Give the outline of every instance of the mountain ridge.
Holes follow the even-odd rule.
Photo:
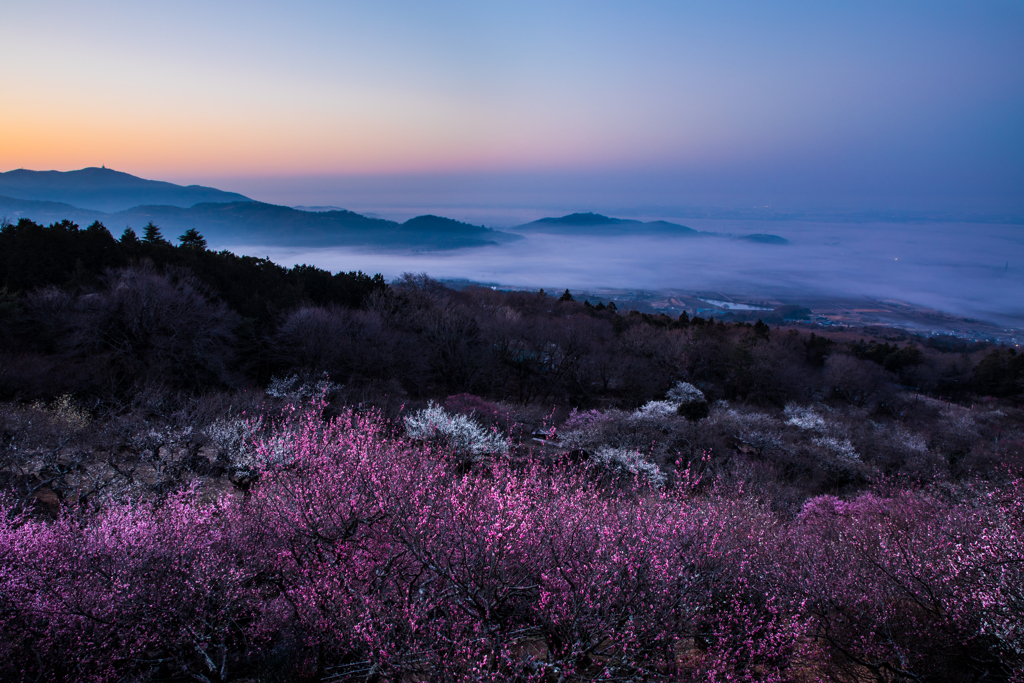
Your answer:
[[[652,233],[685,236],[695,236],[702,233],[689,227],[662,220],[646,222],[633,219],[624,219],[611,217],[591,212],[569,214],[565,216],[544,218],[513,228],[529,232],[547,232],[557,234],[579,234],[585,229],[590,234],[647,234]]]
[[[579,212],[557,217],[545,217],[503,232],[435,215],[420,215],[402,223],[334,207],[290,207],[260,202],[240,194],[198,185],[183,186],[161,181],[149,180],[111,169],[90,167],[73,171],[36,171],[21,169],[0,173],[0,215],[52,223],[67,219],[83,225],[98,221],[115,229],[122,224],[138,229],[150,221],[160,226],[168,236],[193,228],[203,233],[212,244],[271,244],[305,246],[363,246],[385,248],[446,249],[491,245],[522,239],[524,234],[543,233],[586,237],[642,235],[682,237],[713,236],[728,237],[766,245],[789,244],[787,239],[771,234],[730,235],[700,231],[664,220],[648,221],[611,217],[591,212]]]
[[[729,237],[759,244],[774,245],[790,244],[789,240],[777,235],[762,233],[756,233],[745,235],[735,235],[700,231],[678,224],[662,220],[645,222],[633,219],[623,219],[605,216],[597,213],[588,212],[568,214],[564,216],[543,218],[515,227],[510,230],[531,233],[544,233],[564,235],[599,235],[603,236],[622,235],[655,235],[683,237]]]
[[[302,246],[365,246],[383,248],[446,249],[491,245],[517,240],[523,237],[436,216],[420,216],[401,223],[384,219],[367,217],[347,210],[311,212],[255,201],[224,203],[200,203],[187,208],[163,205],[140,205],[120,212],[106,213],[80,208],[64,203],[27,200],[0,196],[0,214],[12,222],[24,217],[47,224],[67,219],[84,226],[97,221],[117,233],[123,224],[139,232],[146,223],[154,222],[169,239],[191,228],[198,229],[212,244],[272,244]]]
[[[243,195],[200,185],[185,186],[163,181],[150,180],[104,167],[88,167],[71,171],[39,171],[20,169],[0,173],[0,195],[17,199],[66,203],[82,209],[111,213],[142,205],[166,205],[187,208],[199,203],[227,203],[253,200]]]

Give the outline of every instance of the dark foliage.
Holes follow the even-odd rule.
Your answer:
[[[304,303],[359,307],[370,293],[386,286],[381,276],[368,276],[360,272],[332,274],[325,270],[305,265],[287,269],[268,260],[206,250],[204,237],[192,228],[181,236],[182,248],[176,248],[164,239],[158,226],[147,224],[141,241],[129,228],[118,242],[101,223],[95,223],[83,230],[68,220],[45,227],[26,219],[0,229],[0,285],[12,292],[25,292],[48,286],[72,289],[97,285],[107,269],[127,266],[136,261],[149,260],[158,268],[181,267],[189,269],[220,299],[245,318],[268,321],[278,313]]]
[[[991,351],[979,362],[974,371],[974,383],[975,389],[979,394],[1004,398],[1021,396],[1024,392],[1024,354],[1019,354],[1013,349]]]
[[[701,387],[711,401],[723,399],[779,408],[791,401],[832,400],[880,412],[895,410],[892,400],[897,384],[962,401],[975,393],[1009,399],[1020,397],[1023,358],[1012,351],[993,351],[986,356],[945,353],[926,345],[868,341],[840,344],[822,335],[772,331],[766,322],[732,324],[696,317],[617,311],[614,303],[575,301],[567,289],[557,300],[531,293],[472,288],[453,291],[424,275],[407,275],[388,287],[380,276],[329,272],[307,265],[286,269],[264,259],[206,250],[203,236],[193,229],[184,232],[177,247],[164,240],[157,225],[147,225],[141,240],[128,228],[118,241],[98,222],[83,230],[68,221],[45,227],[24,219],[0,230],[0,316],[0,349],[8,358],[0,387],[5,395],[50,397],[69,392],[124,399],[152,383],[191,393],[265,383],[274,375],[330,376],[349,399],[370,403],[402,399],[425,400],[463,393],[526,404],[539,402],[578,407],[613,406],[631,408],[662,396],[681,379]],[[121,300],[124,282],[147,283],[136,296],[164,301],[162,290],[184,298],[171,315],[179,320],[178,337],[220,340],[206,351],[170,352],[164,341],[174,324],[137,327],[130,305]],[[157,317],[161,307],[145,305]]]

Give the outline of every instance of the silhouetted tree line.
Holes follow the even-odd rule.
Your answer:
[[[332,274],[322,269],[304,265],[286,269],[266,259],[236,255],[227,251],[214,252],[207,249],[205,239],[196,229],[189,229],[179,238],[180,246],[173,246],[152,223],[145,225],[141,240],[130,227],[116,240],[102,223],[96,222],[84,229],[67,220],[44,227],[26,218],[0,228],[0,285],[10,293],[27,292],[51,286],[78,291],[99,286],[107,271],[148,261],[161,270],[178,267],[187,269],[216,297],[244,318],[262,322],[270,320],[280,311],[305,303],[358,307],[372,291],[385,287],[384,278],[356,272]]]
[[[986,354],[978,364],[974,373],[974,386],[977,393],[998,397],[1010,397],[1019,396],[1024,385],[1024,356],[1011,349],[993,350]]]
[[[359,272],[333,274],[308,265],[287,269],[264,259],[210,251],[198,231],[188,230],[174,247],[151,222],[140,239],[130,228],[117,240],[98,222],[82,230],[68,220],[45,227],[24,219],[0,229],[0,351],[3,355],[0,389],[3,398],[48,397],[69,393],[116,405],[146,390],[191,395],[265,385],[273,376],[330,377],[346,402],[382,405],[465,393],[524,404],[632,408],[661,397],[678,381],[692,382],[712,400],[723,399],[779,408],[792,401],[834,400],[885,412],[899,411],[892,399],[900,386],[961,401],[978,394],[1018,400],[1021,394],[1021,357],[1010,351],[945,352],[925,345],[866,342],[841,343],[813,334],[774,330],[764,323],[729,323],[696,317],[617,311],[614,303],[576,301],[568,289],[557,299],[540,292],[502,292],[484,288],[450,289],[424,275],[406,275],[391,284]]]

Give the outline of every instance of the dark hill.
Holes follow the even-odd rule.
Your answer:
[[[513,230],[524,232],[539,232],[555,234],[602,235],[627,234],[652,234],[697,235],[698,231],[684,226],[660,220],[646,223],[636,220],[615,218],[593,213],[576,213],[565,216],[544,218],[518,227]]]
[[[83,226],[97,220],[104,221],[110,216],[102,212],[79,208],[65,203],[19,199],[0,195],[0,218],[6,218],[10,223],[15,223],[21,218],[29,218],[37,222],[48,224],[68,219]]]
[[[452,234],[474,234],[479,231],[479,227],[475,226],[452,219],[433,215],[424,215],[409,219],[402,224],[404,228],[412,230],[431,231],[442,232]]]
[[[733,238],[762,244],[783,245],[791,243],[786,239],[778,235],[758,233],[745,235],[736,235],[698,231],[688,227],[662,220],[643,222],[635,220],[614,218],[594,213],[575,213],[566,216],[543,218],[512,229],[516,232],[587,236],[640,235],[670,237],[692,237],[699,236]]]
[[[110,213],[141,205],[164,205],[188,208],[198,203],[222,203],[251,201],[240,194],[197,185],[183,186],[167,182],[148,180],[110,169],[91,167],[74,171],[36,171],[21,169],[0,173],[0,195],[25,200],[66,203],[81,208]]]
[[[250,201],[223,204],[211,203],[198,204],[188,209],[165,206],[141,206],[111,215],[112,225],[129,224],[137,228],[150,221],[160,226],[166,235],[176,235],[191,227],[196,228],[212,242],[224,244],[283,244],[301,246],[369,246],[390,248],[445,249],[494,244],[510,237],[489,229],[433,216],[417,217],[403,224],[388,220],[371,218],[346,210],[310,212],[277,205]]]
[[[443,235],[453,239],[458,238],[478,239],[483,237],[492,242],[498,243],[519,240],[521,236],[489,229],[448,218],[431,215],[424,215],[409,219],[401,225],[402,230],[419,233],[431,234],[438,237]]]
[[[748,241],[765,244],[785,245],[791,243],[785,238],[771,234],[756,233],[741,236],[738,238]]]
[[[145,205],[114,213],[105,213],[78,208],[67,204],[16,199],[0,196],[0,216],[14,222],[21,218],[28,218],[40,223],[49,224],[68,219],[84,227],[98,220],[117,235],[128,225],[140,234],[144,225],[149,222],[156,224],[167,238],[172,240],[192,227],[204,235],[213,248],[233,245],[368,246],[383,248],[446,249],[494,244],[522,238],[518,236],[435,216],[423,216],[411,219],[403,224],[383,219],[371,218],[345,210],[311,212],[253,201],[225,203],[202,203],[186,208],[164,205]]]
[[[599,226],[629,224],[640,224],[639,221],[614,218],[598,214],[587,212],[589,213],[576,213],[560,217],[551,217],[539,219],[528,225],[548,225],[571,226]]]

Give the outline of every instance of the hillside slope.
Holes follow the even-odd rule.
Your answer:
[[[141,205],[167,205],[187,208],[199,203],[220,203],[252,201],[241,194],[198,185],[183,186],[161,181],[148,180],[111,169],[91,167],[68,172],[19,169],[0,174],[0,195],[17,199],[66,203],[80,208],[110,213]]]
[[[201,203],[188,208],[164,205],[137,206],[114,214],[79,208],[65,203],[26,200],[0,196],[0,216],[13,223],[24,217],[43,224],[70,220],[84,227],[98,220],[117,235],[128,226],[141,235],[143,226],[151,221],[159,227],[167,239],[174,241],[178,235],[191,228],[199,230],[213,247],[232,245],[361,246],[388,249],[449,249],[489,245],[516,240],[522,237],[436,216],[419,216],[403,223],[368,217],[345,210],[310,212],[261,202]]]

